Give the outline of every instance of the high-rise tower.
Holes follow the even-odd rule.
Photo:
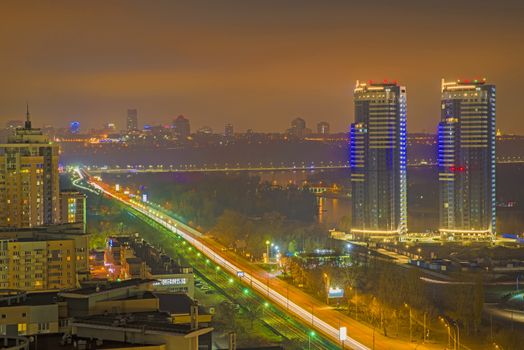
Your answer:
[[[174,121],[173,119],[172,125],[173,133],[177,136],[179,140],[186,140],[190,135],[190,122],[187,118],[182,115],[179,115]]]
[[[127,114],[126,125],[127,131],[134,131],[138,130],[138,110],[136,109],[129,109],[127,110]]]
[[[59,179],[58,170],[59,150],[58,145],[50,142],[40,129],[32,128],[29,110],[28,108],[24,127],[16,129],[15,135],[8,137],[8,144],[0,144],[0,226],[20,228],[56,224],[60,222],[59,199]]]
[[[227,123],[226,125],[225,123],[224,136],[230,138],[234,137],[234,128],[232,124],[231,123]]]
[[[407,195],[406,150],[406,88],[395,83],[361,83],[357,81],[354,92],[355,121],[350,128],[350,158],[352,193],[352,234],[365,239],[387,239],[394,238],[407,232]]]
[[[483,79],[470,81],[466,80],[447,82],[442,80],[441,95],[441,119],[438,130],[439,203],[440,219],[440,232],[446,238],[451,240],[468,239],[479,240],[492,239],[496,229],[495,170],[495,142],[496,134],[495,115],[496,95],[495,86],[489,84]]]

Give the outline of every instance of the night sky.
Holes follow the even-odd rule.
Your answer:
[[[503,132],[524,134],[523,92],[524,88],[524,1],[437,1],[429,0],[397,1],[287,1],[283,0],[203,1],[38,1],[1,1],[0,6],[0,127],[9,119],[23,119],[27,100],[37,127],[49,123],[57,127],[64,126],[71,120],[79,120],[84,128],[97,128],[110,121],[123,128],[127,108],[139,108],[139,123],[166,123],[179,114],[187,115],[194,128],[208,125],[221,132],[225,123],[233,123],[237,132],[250,128],[259,131],[284,131],[293,117],[302,116],[312,129],[321,119],[330,122],[334,131],[345,131],[353,118],[352,90],[356,80],[398,80],[408,88],[408,132],[434,132],[439,118],[440,78],[486,78],[497,85],[497,125]]]

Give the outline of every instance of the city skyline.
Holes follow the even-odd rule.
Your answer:
[[[524,111],[521,106],[524,17],[524,0],[416,0],[359,2],[344,0],[155,0],[68,1],[6,0],[0,4],[0,283],[0,344],[10,350],[67,349],[260,350],[450,350],[520,350],[524,341],[524,185]]]
[[[88,124],[87,127],[82,120],[67,120],[62,124],[58,125],[50,124],[40,121],[39,127],[52,127],[56,129],[68,129],[72,130],[74,122],[76,131],[71,133],[82,133],[104,129],[109,125],[113,127],[115,132],[123,132],[135,130],[139,131],[149,126],[157,126],[172,127],[176,124],[176,120],[181,117],[185,118],[193,123],[192,119],[184,114],[173,114],[160,120],[151,118],[146,116],[146,122],[142,122],[143,116],[138,108],[128,108],[123,111],[124,114],[116,119],[112,119],[99,125]],[[289,129],[290,123],[293,129],[293,122],[297,120],[301,120],[305,122],[305,127],[313,134],[345,133],[350,132],[352,122],[349,121],[345,130],[333,130],[332,123],[327,119],[318,119],[306,120],[300,116],[295,116],[280,123],[286,123],[282,129],[275,129],[255,130],[248,126],[245,130],[240,130],[232,123],[227,120],[221,121],[211,124],[191,125],[192,130],[197,131],[204,128],[209,128],[215,133],[223,133],[224,127],[235,126],[235,132],[241,133],[250,131],[264,133],[289,133],[291,129]],[[409,117],[407,120],[407,133],[416,134],[432,134],[436,135],[439,133],[438,120],[437,121],[437,127],[432,130],[409,130]],[[21,115],[3,120],[4,127],[9,123],[19,122],[21,126],[24,122]],[[453,80],[467,84],[473,84],[488,80],[485,78],[480,78],[476,79],[457,79]],[[365,83],[372,84],[398,84],[398,80],[388,80],[386,79],[382,81],[368,80]],[[501,130],[497,123],[497,131],[510,135],[521,135],[510,130]],[[328,132],[318,132],[319,124],[326,124]],[[358,87],[360,81],[358,79],[355,86]],[[354,94],[351,98],[354,104]],[[447,80],[442,77],[441,82]],[[42,119],[40,115],[38,119]]]
[[[356,4],[334,1],[319,11],[312,2],[260,3],[249,6],[233,0],[225,6],[208,2],[186,4],[162,2],[153,7],[137,2],[103,4],[95,8],[85,4],[49,5],[35,3],[30,6],[14,2],[4,5],[2,39],[5,54],[1,59],[5,88],[0,93],[0,122],[19,117],[19,106],[28,101],[46,125],[73,120],[86,120],[85,127],[93,128],[109,120],[122,124],[128,108],[138,108],[146,123],[162,119],[167,123],[173,116],[184,114],[197,125],[207,125],[220,130],[225,123],[232,123],[239,130],[252,129],[261,131],[284,130],[289,119],[301,117],[309,122],[327,120],[333,131],[346,131],[353,118],[351,92],[356,79],[397,80],[410,89],[409,131],[436,132],[435,122],[439,117],[439,83],[441,78],[486,78],[497,83],[499,94],[499,127],[504,131],[522,134],[524,130],[518,106],[518,82],[524,78],[518,67],[524,53],[520,47],[514,45],[523,29],[521,18],[524,8],[519,1],[506,1],[502,3],[464,1],[458,4],[445,1],[426,4],[408,1],[390,6]],[[403,40],[394,42],[383,33],[394,27]],[[461,28],[461,35],[456,35],[455,28]],[[450,53],[457,59],[449,60]],[[450,5],[455,11],[446,11]]]

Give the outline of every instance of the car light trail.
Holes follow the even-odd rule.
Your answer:
[[[336,343],[340,343],[340,331],[337,329],[282,295],[270,287],[266,284],[221,256],[218,252],[208,246],[198,239],[202,234],[198,231],[179,221],[167,215],[161,211],[115,194],[106,188],[84,174],[81,170],[77,169],[76,172],[92,186],[98,190],[115,199],[131,207],[157,223],[177,234],[187,241],[219,266],[230,273],[231,275],[236,276],[246,284],[271,300],[283,308],[294,314],[304,322],[326,335]],[[352,338],[348,337],[344,340],[344,345],[356,350],[367,350],[371,349]]]

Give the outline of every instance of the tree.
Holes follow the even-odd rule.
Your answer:
[[[221,326],[225,333],[231,331],[236,331],[237,327],[236,316],[236,310],[234,306],[235,305],[228,301],[223,301],[217,305],[216,312],[214,317],[214,321]]]
[[[296,251],[297,253],[297,246],[296,239],[295,241],[294,239],[289,242],[287,249],[289,253],[294,254]]]
[[[251,305],[247,307],[247,318],[249,319],[250,323],[250,328],[253,329],[253,324],[255,320],[259,319],[262,315],[262,309],[260,309],[264,306],[258,305],[259,306],[254,306],[252,303]]]
[[[219,217],[216,224],[211,231],[217,238],[219,240],[228,246],[232,246],[235,241],[242,238],[246,236],[245,229],[247,225],[247,218],[241,214],[235,211],[229,210],[225,210],[223,214]]]

